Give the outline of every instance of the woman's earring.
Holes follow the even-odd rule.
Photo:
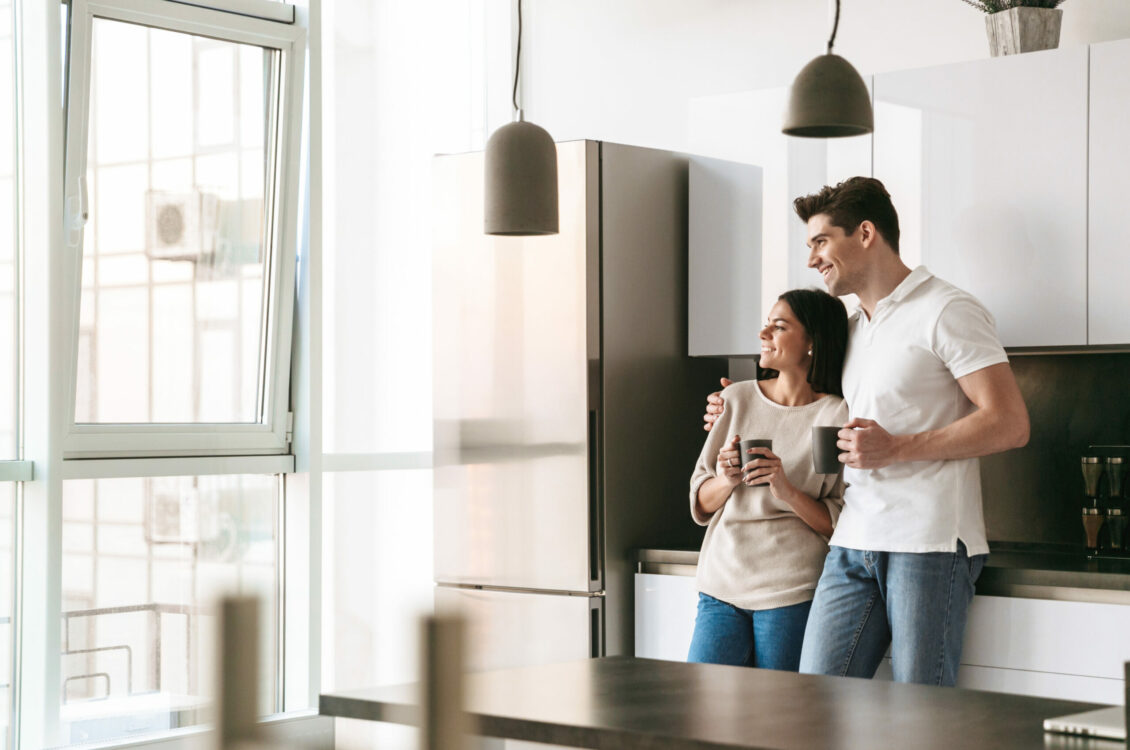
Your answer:
[[[813,350],[811,349],[810,348],[807,353],[810,357],[813,353]]]

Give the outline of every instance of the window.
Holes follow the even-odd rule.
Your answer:
[[[11,0],[0,0],[0,460],[17,458],[18,367],[17,344],[18,307],[16,253],[17,241],[16,200],[16,170],[15,65],[13,27],[13,6]]]
[[[15,241],[0,235],[0,460],[28,446],[38,474],[0,462],[0,701],[9,690],[19,708],[13,737],[20,748],[128,741],[213,721],[215,601],[224,594],[254,594],[260,601],[260,714],[310,707],[314,693],[299,682],[308,650],[288,646],[309,631],[300,612],[283,628],[302,596],[289,597],[288,567],[297,582],[308,576],[309,559],[299,557],[310,528],[284,501],[295,463],[289,444],[290,380],[300,214],[298,207],[306,23],[292,6],[266,0],[213,0],[212,7],[161,0],[70,0],[60,4],[23,3],[18,27],[0,25],[0,53],[11,53],[12,30],[20,41],[21,85],[0,103],[0,119],[12,99],[22,106],[20,160],[0,160],[0,232],[27,227]],[[15,575],[12,558],[14,526],[22,557]],[[22,359],[18,339],[21,303],[25,311]],[[23,398],[18,387],[21,359],[27,374]],[[28,413],[21,442],[17,406]],[[11,0],[0,0],[0,12],[11,20]],[[18,215],[2,201],[21,197]],[[18,574],[15,598],[7,585]]]
[[[76,423],[255,423],[260,416],[265,258],[263,197],[266,180],[264,91],[268,91],[273,53],[261,49],[95,17],[92,29],[90,107],[86,181],[92,198],[84,237]]]
[[[0,0],[0,460],[18,459],[18,357],[17,220],[17,184],[15,88],[16,75],[14,37],[14,9],[11,0]],[[13,522],[18,486],[15,481],[0,481],[0,747],[8,748],[13,675],[12,660],[13,636],[14,526]],[[8,460],[7,465],[19,463]]]
[[[263,601],[261,712],[315,707],[319,689],[411,679],[415,674],[415,615],[431,607],[431,513],[427,207],[432,153],[481,148],[487,133],[509,118],[511,11],[506,6],[385,0],[279,3],[266,0],[23,0],[19,26],[26,133],[22,136],[23,255],[12,269],[0,264],[0,460],[6,432],[37,461],[34,480],[26,467],[0,486],[0,701],[5,697],[8,613],[16,629],[15,741],[20,750],[88,742],[179,748],[202,743],[195,731],[167,737],[170,727],[198,727],[209,696],[210,598],[221,591],[257,592]],[[3,411],[8,387],[4,306],[23,311],[23,437]],[[322,29],[338,60],[310,39],[309,142],[299,129],[306,26]],[[14,611],[5,585],[13,507],[22,555]],[[412,747],[411,730],[380,726],[381,746]],[[4,298],[8,273],[27,279],[27,293]],[[356,594],[357,566],[372,571],[372,590]],[[308,153],[308,205],[295,195]],[[295,416],[293,450],[287,448],[287,390]],[[487,79],[498,81],[497,111],[488,116]],[[321,273],[323,245],[332,265]],[[397,533],[404,515],[412,532]]]
[[[223,475],[65,481],[63,491],[61,740],[67,744],[106,741],[209,722],[209,708],[214,680],[214,601],[224,593],[253,594],[261,601],[260,715],[279,712],[277,654],[279,631],[278,600],[280,480],[273,476]]]
[[[69,270],[77,283],[71,388],[75,398],[63,454],[69,458],[134,455],[238,455],[286,452],[291,329],[293,304],[303,31],[294,25],[159,0],[112,0],[95,4],[72,0],[68,70],[66,213]]]

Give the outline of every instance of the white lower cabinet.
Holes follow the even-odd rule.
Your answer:
[[[1043,600],[1012,597],[976,596],[967,623],[959,686],[1065,699],[1119,704],[1123,699],[1123,665],[1130,657],[1130,605]]]
[[[693,632],[698,598],[695,578],[691,576],[637,573],[635,577],[635,656],[639,657],[680,661],[686,661]]]
[[[1130,606],[1123,605],[976,595],[970,609],[957,685],[964,688],[1088,702],[1118,704],[1124,700],[1123,664],[1130,658]],[[886,658],[875,676],[879,679],[891,679],[890,658]]]
[[[963,665],[959,671],[958,687],[980,690],[1106,704],[1122,703],[1123,698],[1123,681],[1110,679],[1020,670]]]
[[[999,692],[1100,703],[1118,704],[1124,700],[1123,664],[1130,660],[1130,606],[1126,605],[976,595],[970,609],[957,687]],[[690,576],[639,573],[635,577],[635,656],[685,661],[693,632],[697,601],[695,579]],[[875,678],[891,679],[890,658],[883,659]]]

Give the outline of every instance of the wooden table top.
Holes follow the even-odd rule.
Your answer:
[[[719,750],[723,748],[936,748],[940,750],[999,750],[1003,748],[1072,748],[1076,750],[1104,750],[1127,747],[1121,743],[1048,734],[1041,729],[1044,718],[1098,708],[1093,704],[966,690],[721,666],[618,657],[605,658],[470,674],[466,688],[467,704],[481,735],[604,750]],[[324,715],[407,724],[417,724],[417,686],[407,685],[322,694],[319,712]]]

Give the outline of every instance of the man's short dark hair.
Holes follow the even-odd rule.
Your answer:
[[[899,230],[898,217],[888,192],[882,182],[877,179],[866,177],[853,177],[834,186],[826,186],[816,193],[794,199],[794,209],[802,221],[807,223],[811,217],[820,214],[828,215],[833,225],[842,228],[847,235],[851,236],[864,220],[871,221],[886,242],[897,255],[899,251]]]

